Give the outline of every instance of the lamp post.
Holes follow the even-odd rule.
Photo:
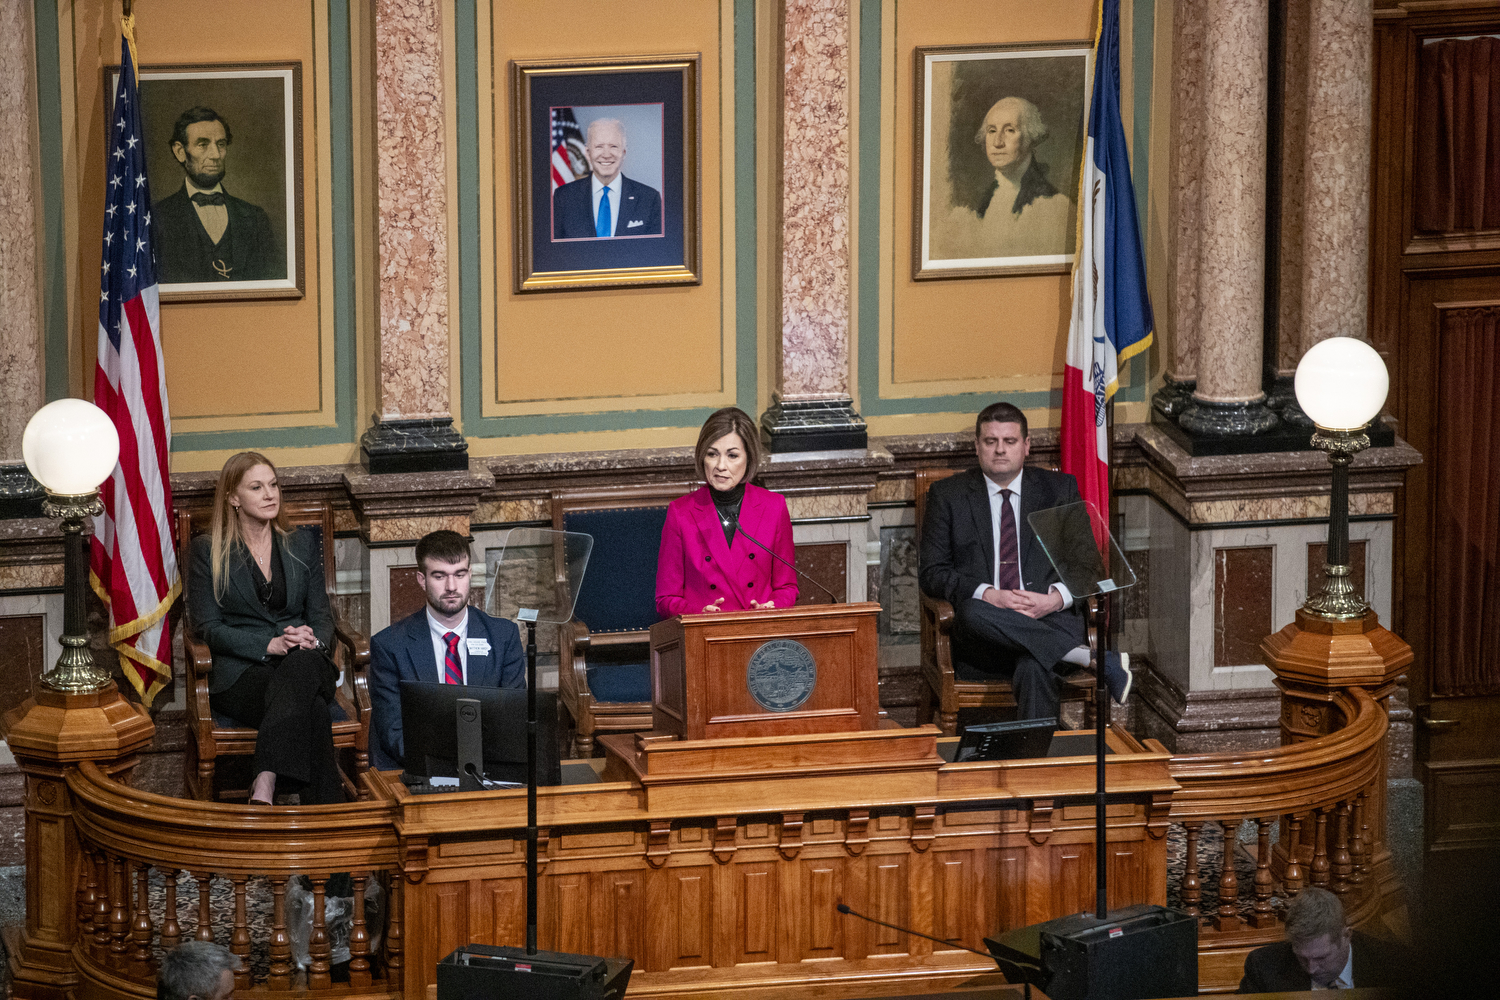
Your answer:
[[[1377,352],[1368,343],[1352,338],[1342,337],[1326,339],[1308,350],[1295,371],[1295,391],[1298,404],[1315,424],[1312,446],[1326,452],[1333,470],[1324,586],[1318,594],[1309,596],[1302,609],[1308,614],[1327,621],[1346,621],[1364,618],[1370,608],[1363,596],[1354,592],[1349,556],[1348,475],[1353,456],[1371,445],[1365,430],[1384,404],[1389,386],[1388,370]]]
[[[115,427],[102,410],[85,400],[60,398],[36,411],[23,433],[22,449],[26,467],[47,492],[42,508],[49,517],[61,518],[64,538],[64,630],[60,640],[63,650],[55,666],[41,678],[42,683],[53,690],[70,693],[93,691],[112,685],[112,674],[96,666],[88,649],[86,577],[88,566],[83,534],[84,519],[104,512],[96,487],[110,475],[118,460],[119,440]]]

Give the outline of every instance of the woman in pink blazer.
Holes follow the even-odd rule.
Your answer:
[[[713,413],[703,425],[695,451],[696,465],[708,485],[670,503],[659,549],[655,603],[660,616],[791,607],[798,597],[790,517],[784,497],[747,482],[759,466],[760,442],[754,422],[742,411],[731,406]]]

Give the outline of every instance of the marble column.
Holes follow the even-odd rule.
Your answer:
[[[0,408],[0,516],[7,516],[7,508],[25,505],[41,492],[21,463],[21,440],[25,425],[43,401],[43,335],[37,264],[39,185],[36,92],[34,78],[32,4],[19,2],[0,2],[0,133],[9,139],[0,145],[0,261],[0,397],[6,401]]]
[[[1286,0],[1284,28],[1284,93],[1282,117],[1282,147],[1278,339],[1277,376],[1291,377],[1302,354],[1300,330],[1303,318],[1303,232],[1306,197],[1305,159],[1308,139],[1309,16],[1310,0]]]
[[[780,51],[782,68],[781,299],[780,335],[775,358],[775,391],[771,407],[762,416],[762,430],[772,453],[866,449],[866,424],[854,410],[850,390],[851,154],[850,129],[852,20],[850,0],[784,0],[781,16]]]
[[[449,406],[449,313],[446,164],[441,0],[378,0],[375,10],[375,41],[379,282],[379,325],[377,413],[361,440],[362,460],[371,473],[467,470],[467,444],[454,428]]]
[[[1200,243],[1202,220],[1202,179],[1204,148],[1203,92],[1206,63],[1203,47],[1206,0],[1183,0],[1173,7],[1172,93],[1169,222],[1174,244],[1168,259],[1168,320],[1171,333],[1172,354],[1164,385],[1153,397],[1154,408],[1168,418],[1177,419],[1190,403],[1197,376],[1199,331]]]
[[[1209,0],[1204,35],[1206,60],[1205,115],[1206,130],[1203,159],[1198,378],[1190,407],[1181,415],[1180,425],[1196,435],[1241,436],[1266,432],[1280,422],[1266,406],[1262,383],[1266,166],[1268,0]]]
[[[1302,232],[1302,302],[1298,358],[1314,345],[1335,335],[1368,339],[1367,314],[1368,309],[1373,27],[1372,0],[1312,0],[1308,25],[1307,103],[1304,146],[1305,209]]]

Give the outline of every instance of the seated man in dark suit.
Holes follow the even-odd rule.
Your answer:
[[[1026,416],[1014,405],[1000,401],[985,408],[976,419],[976,452],[980,467],[933,484],[928,491],[920,549],[919,583],[924,594],[950,602],[954,608],[953,656],[959,680],[1011,679],[1020,719],[1056,717],[1060,700],[1061,674],[1089,664],[1083,616],[1029,525],[1030,513],[1081,501],[1076,482],[1072,475],[1024,466],[1030,447]],[[1132,682],[1126,654],[1108,654],[1105,677],[1114,701],[1124,704]]]
[[[517,626],[468,605],[470,589],[470,556],[467,541],[455,531],[441,530],[426,535],[416,545],[416,558],[426,599],[425,607],[376,634],[371,641],[370,683],[373,713],[371,738],[372,764],[378,770],[401,769],[404,755],[400,692],[402,680],[522,689],[525,685],[524,655]]]
[[[186,174],[182,188],[152,205],[160,280],[164,283],[264,280],[288,278],[283,246],[276,240],[267,214],[262,208],[228,193],[223,187],[232,135],[228,123],[211,108],[195,107],[181,114],[174,127],[170,149]]]
[[[1240,994],[1359,988],[1403,989],[1412,985],[1416,976],[1414,958],[1402,945],[1373,938],[1348,928],[1340,899],[1331,892],[1317,888],[1304,888],[1289,905],[1285,925],[1286,940],[1255,949],[1248,955],[1239,989]]]
[[[627,236],[659,236],[663,234],[661,196],[654,188],[625,177],[621,172],[626,154],[627,141],[623,124],[615,119],[596,119],[589,124],[585,151],[592,171],[590,175],[559,187],[553,194],[553,239],[600,238]]]

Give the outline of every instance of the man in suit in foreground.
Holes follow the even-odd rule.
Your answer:
[[[1057,717],[1062,674],[1090,664],[1083,616],[1029,525],[1030,513],[1081,501],[1073,475],[1024,466],[1030,447],[1026,416],[1014,405],[1000,401],[985,408],[977,417],[975,447],[980,467],[935,483],[928,490],[920,551],[919,583],[924,593],[954,606],[953,657],[959,680],[1011,679],[1020,719]],[[1106,662],[1106,679],[1113,699],[1123,705],[1132,683],[1125,654],[1110,653]],[[1087,519],[1080,519],[1082,530],[1088,531]]]
[[[654,188],[627,178],[621,173],[627,150],[626,130],[618,119],[596,119],[588,125],[586,152],[592,171],[589,176],[561,186],[553,193],[553,239],[602,238],[625,236],[661,236],[663,231],[660,195]]]
[[[232,135],[228,123],[211,108],[195,107],[181,114],[174,127],[170,148],[185,173],[183,187],[152,205],[159,258],[159,276],[162,283],[184,283],[287,279],[284,249],[275,239],[268,215],[263,208],[229,194],[223,187]]]
[[[455,531],[441,530],[426,535],[416,545],[416,557],[426,601],[422,609],[376,634],[371,640],[372,764],[378,770],[401,769],[404,756],[400,688],[402,680],[490,687],[521,688],[525,687],[524,656],[516,624],[467,605],[470,591],[470,556],[467,541]]]
[[[1403,989],[1411,986],[1416,978],[1413,956],[1402,946],[1354,931],[1347,925],[1342,905],[1337,895],[1319,888],[1304,888],[1289,905],[1285,925],[1286,940],[1255,949],[1247,957],[1239,994],[1359,988]]]

